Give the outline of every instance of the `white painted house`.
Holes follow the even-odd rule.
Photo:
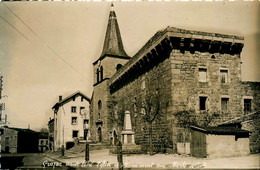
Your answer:
[[[75,142],[82,141],[84,141],[90,137],[89,126],[90,122],[89,113],[90,99],[86,95],[79,91],[78,91],[73,94],[63,99],[62,96],[59,96],[59,102],[56,103],[52,108],[54,111],[54,149],[56,150],[60,149],[63,145],[67,149],[73,146]]]

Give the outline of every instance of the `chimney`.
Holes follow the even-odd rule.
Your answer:
[[[62,101],[62,96],[59,96],[59,102]]]

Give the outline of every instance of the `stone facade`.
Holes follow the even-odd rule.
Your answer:
[[[38,144],[39,134],[36,132],[32,130],[28,129],[23,129],[19,128],[9,127],[5,126],[7,127],[3,127],[3,132],[0,137],[1,137],[1,151],[4,153],[34,153],[38,152]]]
[[[2,136],[1,134],[1,151],[5,152],[16,153],[17,153],[18,149],[18,145],[17,141],[18,135],[18,131],[14,130],[15,129],[4,128],[4,132]]]
[[[103,48],[101,55],[93,64],[94,80],[93,86],[94,86],[93,90],[93,94],[91,104],[91,120],[92,118],[91,126],[91,130],[92,140],[96,142],[105,144],[109,145],[111,142],[112,133],[111,124],[111,119],[108,107],[109,108],[111,104],[111,97],[109,91],[108,80],[126,63],[127,63],[130,58],[124,50],[123,44],[120,33],[119,27],[117,21],[116,15],[113,9],[113,5],[112,4],[111,9],[109,16],[107,30]]]
[[[183,133],[182,127],[179,127],[175,114],[180,111],[192,111],[199,122],[206,122],[209,116],[216,114],[219,115],[211,121],[211,125],[215,125],[221,122],[255,111],[259,110],[259,83],[241,82],[241,60],[240,56],[243,46],[243,37],[179,29],[172,27],[167,27],[166,29],[158,31],[136,54],[118,70],[112,74],[118,61],[112,58],[108,58],[106,69],[103,69],[103,75],[107,74],[111,77],[106,77],[105,81],[94,86],[92,109],[93,119],[103,127],[102,135],[109,144],[114,138],[114,134],[121,134],[123,123],[123,115],[126,110],[130,111],[133,128],[135,135],[135,141],[137,145],[141,145],[143,150],[147,151],[151,135],[154,151],[176,151],[176,144]],[[97,115],[99,114],[98,107],[98,101],[102,96],[102,113],[105,113],[98,122]],[[189,142],[190,138],[188,134],[185,139]],[[94,71],[97,69],[94,63]]]

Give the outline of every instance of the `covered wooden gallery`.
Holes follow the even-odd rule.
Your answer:
[[[239,156],[246,155],[250,154],[249,143],[249,134],[250,132],[248,131],[233,127],[201,127],[191,126],[191,143],[190,148],[191,156],[208,158],[225,157]]]

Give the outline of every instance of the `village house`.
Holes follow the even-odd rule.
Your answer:
[[[86,139],[89,139],[90,135],[89,130],[89,126],[90,122],[89,113],[90,99],[86,95],[79,91],[78,91],[67,97],[63,98],[59,95],[59,100],[52,108],[54,112],[54,118],[50,120],[48,124],[49,126],[50,134],[49,138],[51,143],[51,147],[53,147],[55,151],[63,147],[62,145],[67,149],[74,146],[75,143],[82,142],[86,142]]]
[[[47,125],[48,125],[48,140],[49,146],[48,146],[50,151],[54,151],[54,118],[51,119],[50,117],[50,119]]]
[[[49,139],[48,134],[49,136],[48,132],[39,132],[39,141],[38,139],[39,143],[38,142],[39,147],[38,148],[39,152],[44,152],[49,150]]]
[[[184,137],[183,127],[179,126],[176,113],[182,111],[191,111],[191,117],[196,117],[198,123],[208,122],[211,126],[234,118],[248,114],[259,110],[259,87],[260,83],[252,82],[241,82],[241,57],[240,55],[244,45],[244,38],[239,36],[212,33],[181,29],[173,27],[168,27],[157,32],[133,57],[129,57],[124,50],[116,15],[112,5],[108,21],[107,29],[102,54],[93,64],[94,77],[93,92],[91,103],[91,135],[93,141],[109,145],[114,144],[114,139],[121,134],[124,124],[124,115],[127,110],[130,114],[130,117],[135,143],[142,146],[143,151],[148,151],[150,135],[152,140],[152,144],[154,151],[163,152],[168,151],[177,152],[177,143],[182,141]],[[190,138],[188,134],[186,140],[190,142]]]
[[[39,136],[38,132],[36,132],[30,129],[26,129],[10,127],[4,126],[1,134],[1,152],[6,153],[33,153],[38,152],[38,140]]]

